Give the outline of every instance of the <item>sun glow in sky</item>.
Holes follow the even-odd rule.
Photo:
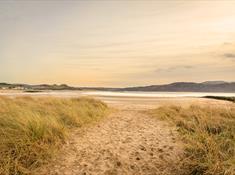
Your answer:
[[[120,1],[111,0],[89,1],[65,1],[59,0],[39,1],[12,1],[2,0],[0,4],[0,82],[29,83],[33,84],[44,83],[65,83],[78,86],[111,86],[116,87],[167,83],[177,81],[194,81],[198,82],[210,80],[216,80],[235,81],[235,1],[229,0],[190,0]]]

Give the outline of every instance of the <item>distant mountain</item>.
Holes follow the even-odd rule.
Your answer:
[[[51,85],[45,84],[42,84],[38,85],[33,85],[29,86],[32,88],[30,89],[39,90],[80,90],[80,88],[72,87],[65,84],[57,85],[58,84]]]
[[[65,84],[57,85],[56,84],[52,85],[44,84],[36,85],[20,84],[16,84],[0,83],[0,89],[14,89],[39,91],[48,90],[92,90],[113,91],[149,91],[176,92],[235,92],[235,82],[213,81],[208,81],[200,83],[190,82],[177,82],[169,84],[161,85],[142,86],[138,87],[118,88],[93,87],[75,87],[69,86]]]
[[[218,84],[223,84],[227,82],[224,81],[206,81],[201,84],[213,85]]]
[[[209,81],[201,83],[187,82],[179,82],[163,85],[156,85],[137,87],[124,88],[121,90],[126,91],[154,91],[173,92],[235,92],[235,82],[231,82],[215,81]]]

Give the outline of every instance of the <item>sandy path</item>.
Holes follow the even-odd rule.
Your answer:
[[[104,174],[111,175],[132,175],[148,174],[153,175],[174,174],[174,166],[176,165],[178,156],[181,151],[180,146],[176,143],[177,138],[176,131],[165,123],[149,116],[146,113],[136,110],[121,109],[113,113],[94,126],[87,128],[83,131],[79,130],[73,134],[69,142],[54,161],[46,167],[43,168],[43,172],[39,174],[60,174],[71,175],[75,174],[90,175],[100,175]]]

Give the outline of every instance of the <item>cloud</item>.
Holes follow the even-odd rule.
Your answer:
[[[235,53],[225,53],[223,56],[226,58],[235,58]]]
[[[188,70],[196,68],[194,67],[196,66],[188,65],[181,65],[179,66],[174,66],[166,68],[159,68],[154,71],[157,72],[171,72],[179,70]]]
[[[230,42],[225,42],[222,44],[227,46],[228,45],[232,45],[232,43]]]

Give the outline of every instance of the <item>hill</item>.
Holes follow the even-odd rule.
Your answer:
[[[235,82],[226,82],[214,81],[216,82],[211,81],[209,82],[198,83],[190,82],[177,82],[169,84],[161,85],[153,85],[149,86],[135,87],[124,88],[121,90],[126,91],[151,91],[176,92],[235,92]]]
[[[137,87],[117,88],[95,87],[75,87],[69,86],[65,84],[58,85],[56,84],[52,85],[44,84],[36,85],[20,84],[16,84],[0,83],[0,89],[10,89],[27,90],[25,91],[32,90],[38,91],[49,90],[90,90],[111,91],[146,91],[151,92],[149,91],[157,92],[155,91],[170,92],[235,92],[235,82],[213,81],[207,81],[205,82],[200,83],[190,82],[177,82],[169,84],[159,85],[141,86]]]

